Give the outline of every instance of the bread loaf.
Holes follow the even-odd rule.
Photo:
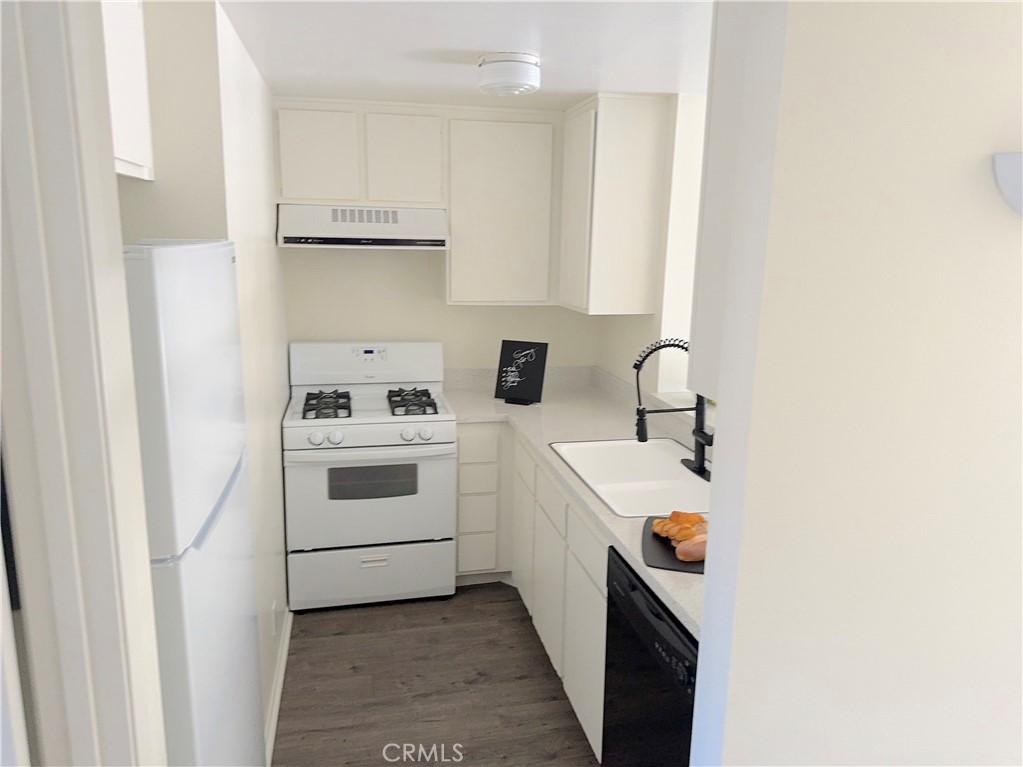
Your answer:
[[[669,520],[676,523],[682,523],[692,525],[705,522],[705,518],[699,513],[677,511],[673,511],[669,516]]]
[[[700,533],[686,540],[682,541],[676,546],[675,551],[677,559],[687,562],[703,561],[705,558],[707,537],[706,533]]]
[[[668,539],[675,550],[676,557],[680,560],[689,562],[702,561],[705,557],[707,533],[707,525],[706,518],[701,514],[689,512],[673,511],[668,518],[655,519],[651,526],[653,532]]]

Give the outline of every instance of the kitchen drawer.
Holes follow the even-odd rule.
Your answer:
[[[478,534],[459,535],[457,557],[459,573],[487,570],[492,570],[496,567],[497,545],[496,533],[476,533]]]
[[[289,607],[294,610],[454,594],[454,541],[431,542],[292,553],[287,556]]]
[[[459,494],[484,493],[494,493],[498,491],[498,466],[494,464],[470,464],[459,466],[458,470],[459,478]]]
[[[608,552],[608,543],[603,535],[598,533],[591,522],[584,517],[584,513],[569,503],[568,508],[568,535],[567,540],[569,549],[575,556],[598,589],[606,596],[606,587]]]
[[[566,532],[566,501],[553,480],[544,469],[536,469],[536,499],[560,534],[564,539]]]
[[[499,429],[491,425],[458,425],[458,439],[459,463],[493,463],[499,461]]]
[[[536,466],[527,449],[521,444],[517,442],[515,450],[515,463],[516,471],[522,479],[526,487],[530,493],[535,493],[536,481]]]
[[[497,495],[477,495],[461,496],[458,501],[458,530],[459,534],[497,531],[498,499]]]

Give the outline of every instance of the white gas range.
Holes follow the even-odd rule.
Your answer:
[[[291,399],[282,424],[289,602],[293,610],[453,594],[455,586],[456,469],[457,457],[455,417],[443,398],[443,354],[440,342],[331,342],[290,344]]]

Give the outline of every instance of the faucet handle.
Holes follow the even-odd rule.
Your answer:
[[[637,417],[636,424],[636,431],[637,441],[642,442],[648,441],[648,434],[646,416],[646,409],[643,407],[637,407],[636,412]]]

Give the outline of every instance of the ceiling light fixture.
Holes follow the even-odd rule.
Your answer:
[[[506,96],[522,95],[534,92],[539,89],[541,79],[539,61],[539,57],[531,54],[506,52],[486,54],[480,57],[478,65],[477,86],[483,92],[491,95]]]

